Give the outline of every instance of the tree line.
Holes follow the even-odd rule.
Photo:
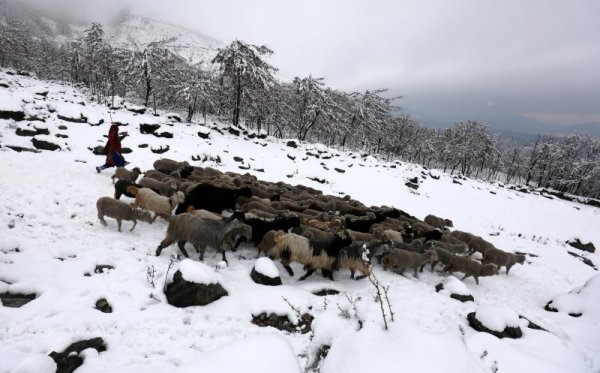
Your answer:
[[[428,128],[403,112],[397,103],[400,97],[390,97],[384,88],[358,92],[345,92],[328,87],[323,77],[297,77],[290,81],[282,81],[276,77],[277,69],[267,61],[273,51],[266,46],[253,45],[237,39],[219,50],[209,64],[193,63],[171,52],[169,48],[170,39],[156,41],[128,49],[114,47],[107,41],[102,24],[94,23],[80,36],[63,45],[36,37],[18,20],[9,18],[0,24],[0,65],[32,71],[40,78],[65,82],[85,87],[96,101],[113,105],[116,96],[139,102],[155,111],[159,108],[187,112],[187,123],[201,116],[206,124],[207,115],[281,138],[292,137],[304,141],[314,141],[378,156],[387,160],[399,159],[475,178],[554,189],[563,192],[600,199],[600,139],[585,135],[571,135],[561,138],[538,136],[536,141],[524,144],[493,134],[486,125],[475,121],[460,121],[440,130]]]

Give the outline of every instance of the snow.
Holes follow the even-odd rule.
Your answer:
[[[76,120],[80,120],[85,117],[84,113],[85,107],[78,104],[72,103],[63,102],[61,103],[55,103],[54,105],[58,114],[63,117],[72,119]]]
[[[53,359],[47,355],[41,354],[33,355],[25,358],[18,364],[10,370],[10,373],[52,373],[56,372],[57,366]]]
[[[486,327],[491,330],[502,332],[508,327],[519,327],[519,315],[510,309],[500,307],[486,306],[477,308],[476,313],[476,318]]]
[[[561,312],[575,314],[581,313],[584,316],[600,320],[600,275],[596,275],[588,280],[585,284],[574,289],[570,292],[566,294],[560,295],[552,300],[551,307],[558,309]]]
[[[77,372],[160,372],[235,369],[239,371],[295,371],[307,369],[322,344],[331,346],[328,356],[319,364],[321,373],[362,371],[491,372],[495,366],[499,372],[600,372],[599,278],[595,270],[568,254],[565,242],[572,236],[599,246],[600,209],[573,202],[520,193],[500,185],[469,179],[453,185],[451,176],[438,170],[431,171],[441,179],[423,178],[416,194],[404,186],[405,179],[419,175],[424,168],[402,161],[393,170],[382,167],[390,164],[337,149],[323,148],[328,153],[341,155],[327,160],[310,157],[303,161],[307,149],[314,146],[297,141],[298,149],[287,147],[284,140],[268,137],[260,143],[213,131],[209,142],[196,134],[207,127],[185,123],[168,128],[175,138],[163,139],[139,133],[139,123],[168,123],[166,116],[137,115],[123,110],[114,111],[90,101],[70,87],[26,77],[7,76],[0,69],[0,80],[11,80],[10,89],[0,89],[0,106],[10,102],[21,107],[23,96],[47,116],[46,124],[54,143],[56,133],[68,134],[68,146],[57,152],[16,153],[6,145],[31,146],[30,138],[16,136],[17,122],[0,119],[0,293],[35,293],[38,298],[17,309],[0,306],[0,371],[50,371],[49,352],[60,351],[77,340],[102,337],[109,348],[105,352],[85,351],[85,364]],[[382,284],[389,287],[389,298],[395,319],[385,332],[379,304],[375,302],[374,286],[367,280],[353,281],[348,270],[334,272],[334,282],[315,274],[301,282],[302,264],[291,264],[297,275],[289,276],[276,261],[283,285],[271,288],[254,283],[249,275],[256,262],[256,247],[244,242],[236,252],[227,252],[228,266],[219,266],[221,254],[209,247],[202,264],[192,247],[188,251],[193,258],[171,264],[172,254],[178,253],[177,245],[171,245],[157,258],[154,250],[164,238],[168,223],[160,219],[151,225],[139,222],[134,231],[121,233],[104,227],[98,222],[95,201],[101,196],[113,194],[112,169],[97,174],[94,168],[105,160],[89,150],[105,143],[111,116],[130,125],[122,145],[134,151],[126,156],[130,166],[148,170],[159,157],[188,161],[191,165],[252,174],[262,180],[310,186],[332,195],[349,195],[367,205],[392,205],[422,219],[429,213],[453,220],[456,229],[476,233],[503,250],[529,253],[525,264],[512,267],[510,274],[482,278],[479,285],[425,269],[418,279],[399,276],[374,265],[373,272]],[[162,288],[180,267],[185,278],[222,284],[230,295],[206,306],[181,309],[168,305]],[[251,323],[252,317],[264,312],[299,318],[290,306],[313,315],[314,336],[259,327]],[[493,322],[521,326],[523,337],[515,340],[479,333],[469,327],[465,315],[474,311],[485,314],[487,306]],[[62,122],[50,108],[62,109],[81,99],[86,105],[76,105],[77,112],[106,119],[100,127]],[[471,293],[476,301],[459,303],[443,292]],[[99,298],[106,298],[114,312],[106,315],[93,308]],[[240,171],[232,155],[251,160],[252,169]],[[35,88],[49,86],[46,102],[32,96]],[[221,164],[191,160],[204,154],[222,158]],[[518,313],[548,331],[529,330],[525,319],[515,320]],[[171,149],[163,155],[152,154],[150,148],[169,144]],[[313,290],[336,289],[341,294],[318,297]],[[577,252],[599,265],[600,253]],[[111,271],[94,273],[96,265],[114,265]],[[552,300],[559,313],[544,311],[544,305]],[[208,122],[225,129],[229,125],[208,117]],[[307,179],[314,176],[328,180],[326,185]],[[434,287],[444,280],[445,289],[437,294]],[[346,169],[344,174],[334,172],[334,166]],[[572,312],[584,312],[580,318],[567,315]],[[324,161],[329,171],[319,165]]]
[[[217,350],[208,353],[193,362],[181,367],[174,372],[179,373],[215,372],[224,373],[255,372],[267,373],[301,372],[293,350],[289,344],[283,337],[272,335],[255,335],[225,346]]]
[[[22,104],[22,100],[17,96],[16,96],[9,91],[2,89],[0,92],[0,111],[17,112],[23,112]]]
[[[471,293],[466,285],[462,281],[451,275],[446,278],[443,284],[443,290],[449,294],[454,294],[467,296],[472,294]]]
[[[218,283],[222,282],[221,277],[211,268],[204,264],[200,262],[194,261],[190,259],[185,259],[179,263],[179,270],[181,271],[183,279],[187,280],[187,281],[199,284],[205,284]]]
[[[277,268],[272,260],[266,257],[262,257],[257,259],[255,263],[254,268],[257,272],[267,277],[271,278],[275,278],[280,276],[279,272]]]

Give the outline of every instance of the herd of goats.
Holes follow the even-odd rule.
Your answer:
[[[138,220],[151,223],[159,216],[169,221],[166,235],[156,250],[157,257],[164,248],[176,242],[183,256],[189,256],[185,248],[186,243],[192,244],[203,260],[206,246],[220,251],[224,261],[226,251],[235,250],[242,240],[252,241],[257,249],[257,256],[264,252],[272,259],[278,259],[290,275],[295,275],[290,265],[294,261],[303,264],[306,272],[299,280],[304,280],[318,269],[332,281],[334,270],[349,269],[353,279],[357,271],[361,273],[356,279],[368,277],[372,260],[400,274],[411,268],[416,278],[426,264],[430,264],[432,272],[440,262],[444,265],[443,272],[462,272],[465,278],[472,276],[478,285],[480,276],[497,275],[500,268],[504,266],[507,274],[515,263],[524,263],[525,256],[502,251],[481,237],[466,232],[448,229],[454,226],[451,220],[429,215],[422,221],[401,210],[385,206],[368,207],[348,196],[342,198],[324,194],[320,191],[301,185],[294,186],[281,182],[267,182],[259,180],[253,175],[219,171],[209,167],[193,167],[187,163],[164,158],[153,162],[154,169],[145,172],[143,178],[137,182],[142,173],[139,168],[118,168],[112,177],[115,190],[115,197],[101,197],[97,202],[98,216],[102,224],[106,225],[105,216],[116,219],[120,231],[122,220],[133,221],[132,231]],[[130,204],[118,200],[123,194],[136,200]],[[482,253],[481,261],[470,258],[474,252]]]

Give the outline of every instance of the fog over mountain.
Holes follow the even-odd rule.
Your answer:
[[[335,0],[325,2],[314,0],[291,4],[271,0],[253,1],[180,1],[132,0],[123,1],[59,0],[50,2],[39,0],[18,0],[51,16],[76,22],[100,21],[108,25],[124,13],[140,15],[194,30],[226,43],[237,38],[258,44],[268,44],[275,52],[272,61],[284,79],[309,75],[325,77],[330,86],[347,90],[390,88],[390,94],[403,96],[400,104],[428,126],[445,127],[458,120],[479,120],[501,130],[531,132],[565,132],[560,126],[570,126],[566,131],[582,129],[600,134],[600,68],[600,3],[580,0],[570,1],[467,1],[392,2],[380,0],[368,2]]]

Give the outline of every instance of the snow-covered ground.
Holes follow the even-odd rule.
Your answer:
[[[348,271],[335,272],[334,283],[316,274],[301,283],[276,264],[284,285],[271,287],[255,284],[248,276],[256,261],[256,249],[247,243],[235,253],[228,253],[229,266],[219,267],[220,254],[209,250],[198,276],[220,282],[229,294],[206,307],[177,308],[169,305],[161,288],[179,264],[166,274],[175,246],[165,249],[160,257],[153,255],[166,230],[166,221],[159,219],[151,225],[140,222],[132,233],[126,221],[122,233],[117,232],[116,222],[109,218],[107,228],[98,223],[95,202],[101,196],[113,196],[112,169],[99,174],[93,169],[105,160],[90,150],[105,143],[110,121],[109,110],[86,99],[83,94],[69,87],[0,72],[0,79],[10,87],[0,87],[0,108],[29,108],[48,120],[40,128],[49,130],[50,135],[35,135],[60,146],[61,151],[15,152],[9,146],[33,149],[31,137],[16,136],[16,129],[26,123],[0,118],[0,293],[35,293],[37,298],[20,308],[0,307],[0,372],[53,372],[55,364],[47,355],[79,340],[103,337],[108,351],[85,350],[85,363],[76,372],[301,371],[318,366],[322,372],[600,372],[600,289],[597,278],[580,291],[566,296],[598,273],[567,252],[571,250],[600,264],[600,255],[582,252],[564,244],[575,237],[600,247],[600,209],[473,180],[461,180],[457,185],[449,175],[433,170],[436,180],[420,166],[401,162],[387,162],[318,145],[302,144],[294,149],[273,138],[247,140],[227,133],[226,125],[216,124],[224,134],[197,124],[173,123],[166,116],[138,115],[125,110],[110,112],[128,134],[122,143],[133,151],[125,156],[131,165],[146,170],[161,156],[227,171],[254,173],[259,179],[307,185],[334,195],[350,195],[366,204],[395,206],[421,219],[430,213],[453,220],[456,229],[477,233],[503,250],[529,253],[525,264],[515,266],[507,277],[503,268],[499,276],[481,278],[479,287],[471,277],[463,282],[466,289],[438,272],[425,271],[418,279],[400,276],[375,267],[375,273],[383,285],[389,286],[394,320],[385,332],[379,304],[374,301],[374,288],[368,280],[352,281]],[[314,316],[312,334],[290,333],[251,324],[252,316],[264,312],[298,318],[291,306]],[[466,314],[481,309],[492,325],[521,325],[522,339],[500,339],[469,327]],[[476,301],[463,303],[449,297],[448,289],[436,293],[435,286],[441,282],[472,296]],[[158,133],[171,132],[174,138],[161,138],[139,132],[140,124],[161,124]],[[94,308],[96,301],[104,297],[112,305],[113,313],[102,313]],[[60,112],[71,118],[86,118],[98,126],[58,119]],[[325,360],[313,365],[316,356],[323,345],[331,346]],[[419,176],[421,185],[416,192],[404,185],[407,179]],[[312,292],[327,288],[341,291],[339,295],[317,296]],[[527,329],[527,320],[514,318],[519,314],[547,330]],[[194,161],[199,156],[220,157],[222,163]],[[558,313],[545,311],[544,306],[554,298]],[[307,152],[332,155],[329,159],[310,157]],[[95,273],[96,265],[110,265],[115,268]],[[160,156],[150,149],[170,148]],[[573,309],[583,313],[581,317],[568,316]],[[198,133],[210,133],[210,139],[199,138]],[[310,179],[327,179],[324,185]],[[302,266],[292,265],[298,274]]]

